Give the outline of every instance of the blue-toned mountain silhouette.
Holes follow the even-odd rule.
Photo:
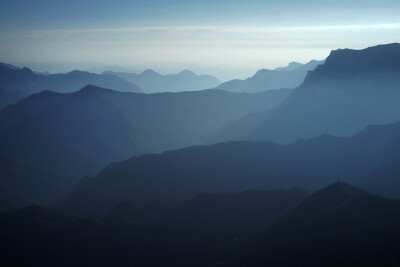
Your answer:
[[[288,145],[265,142],[230,142],[207,146],[193,147],[175,151],[168,151],[161,154],[146,155],[132,158],[126,161],[112,164],[96,176],[82,182],[66,198],[60,205],[60,209],[71,213],[89,216],[98,216],[104,214],[118,202],[123,200],[134,199],[138,201],[171,200],[189,197],[201,192],[212,192],[216,193],[241,191],[252,188],[259,189],[289,188],[295,186],[315,189],[329,184],[339,178],[346,181],[354,180],[383,165],[397,160],[400,156],[400,122],[392,125],[368,127],[360,133],[348,138],[343,138],[325,135],[312,139],[297,142]]]
[[[295,62],[290,63],[287,67],[278,68],[274,70],[263,69],[258,71],[251,77],[244,80],[239,80],[237,79],[225,82],[218,86],[217,89],[219,89],[234,92],[246,92],[248,93],[265,91],[266,90],[286,88],[294,88],[299,86],[304,80],[308,72],[315,69],[318,65],[323,64],[324,61],[319,61],[313,60],[303,65],[299,63]]]
[[[110,75],[101,75],[77,70],[62,74],[54,74],[44,75],[35,73],[28,68],[11,68],[6,64],[0,64],[0,86],[9,91],[21,94],[25,96],[48,90],[58,92],[70,92],[77,91],[89,84],[95,85],[101,87],[113,89],[126,92],[142,92],[138,86],[129,82],[124,79]]]
[[[212,142],[227,140],[262,140],[267,141],[290,142],[302,138],[314,137],[323,134],[329,134],[341,136],[349,136],[356,133],[371,124],[388,124],[400,120],[400,92],[398,84],[400,83],[400,44],[395,43],[372,47],[361,50],[344,49],[333,51],[324,63],[308,74],[303,84],[294,90],[293,94],[283,103],[273,111],[267,113],[255,114],[250,115],[234,123],[216,135]]]
[[[105,74],[114,75],[125,79],[128,81],[137,85],[146,93],[174,92],[202,90],[216,87],[221,83],[216,77],[209,75],[197,75],[191,71],[187,70],[184,70],[176,74],[172,74],[162,75],[152,70],[146,70],[140,74],[132,73],[107,71],[102,73]]]
[[[47,91],[33,95],[12,106],[0,111],[0,153],[24,163],[69,176],[81,177],[87,174],[94,174],[113,162],[123,160],[139,154],[159,152],[203,143],[222,125],[226,125],[251,112],[266,110],[280,104],[291,90],[270,91],[257,94],[240,94],[227,92],[220,90],[210,90],[191,92],[152,94],[125,93],[91,86],[87,86],[80,91],[71,93],[58,93]]]

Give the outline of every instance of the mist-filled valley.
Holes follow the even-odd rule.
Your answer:
[[[392,9],[382,8],[369,1],[363,6],[340,1],[336,4],[305,1],[304,7],[294,2],[273,4],[255,0],[248,3],[206,2],[199,4],[178,1],[168,4],[153,1],[111,4],[107,1],[74,3],[14,3],[7,0],[0,6],[0,266],[398,266],[400,262],[400,44],[396,38],[400,28],[394,13],[400,6],[391,2]]]

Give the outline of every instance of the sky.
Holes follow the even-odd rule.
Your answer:
[[[183,69],[190,69],[198,73],[207,73],[215,75],[222,80],[248,77],[261,68],[274,68],[284,66],[293,61],[305,63],[313,59],[321,60],[327,57],[331,50],[342,48],[359,49],[379,44],[400,42],[400,1],[387,0],[373,1],[367,0],[337,1],[296,0],[265,1],[253,0],[242,1],[226,0],[209,0],[195,1],[171,0],[167,1],[155,0],[130,1],[86,0],[75,1],[43,0],[0,0],[0,61],[20,66],[27,66],[39,71],[63,72],[75,69],[98,71],[109,69],[132,71],[139,72],[149,68],[162,73],[176,73]]]

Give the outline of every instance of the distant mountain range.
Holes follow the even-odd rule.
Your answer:
[[[303,84],[294,90],[292,94],[277,108],[267,113],[252,114],[234,123],[217,134],[211,141],[218,142],[232,140],[245,140],[291,142],[301,138],[308,138],[317,136],[324,133],[340,136],[351,136],[371,124],[388,124],[400,120],[400,92],[398,84],[400,83],[400,44],[394,44],[382,45],[360,50],[352,50],[348,49],[332,51],[324,64],[320,65],[313,71],[309,72]]]
[[[86,216],[100,216],[106,213],[119,201],[134,199],[138,201],[171,200],[189,197],[201,192],[212,192],[216,193],[241,191],[252,188],[261,189],[286,188],[297,186],[314,189],[327,185],[339,178],[346,181],[355,180],[359,177],[385,164],[393,162],[400,158],[400,122],[395,124],[386,126],[371,126],[358,134],[348,138],[343,138],[324,135],[317,138],[286,145],[264,142],[230,142],[207,146],[192,147],[174,151],[168,151],[161,154],[145,155],[110,165],[96,176],[81,182],[65,199],[59,206],[60,210],[74,214]],[[400,188],[395,189],[400,193]]]
[[[14,65],[9,64],[1,62],[0,61],[0,66],[1,66],[14,70],[21,70],[22,68],[14,66]],[[33,71],[33,73],[40,75],[46,76],[51,74],[47,71],[41,72],[37,71]]]
[[[52,74],[46,75],[34,73],[33,71],[28,68],[16,68],[4,63],[0,65],[0,86],[8,91],[28,96],[32,94],[47,90],[58,92],[70,92],[77,91],[89,84],[91,84],[107,88],[112,88],[116,90],[130,92],[141,92],[138,86],[118,77],[111,75],[100,75],[77,70],[64,74]]]
[[[397,197],[399,192],[395,182],[391,188],[378,186],[382,176],[389,181],[394,179],[396,166],[385,171],[385,164],[396,164],[400,158],[398,154],[398,124],[370,127],[355,135],[370,124],[388,124],[400,120],[398,81],[399,75],[400,44],[390,44],[359,50],[334,50],[324,63],[309,73],[301,86],[294,89],[269,90],[259,93],[235,93],[212,89],[193,92],[142,94],[109,90],[89,85],[76,92],[58,93],[47,91],[32,95],[0,111],[0,155],[27,166],[61,174],[65,182],[59,192],[63,192],[74,182],[88,174],[96,177],[86,177],[60,205],[63,210],[73,213],[97,216],[109,210],[117,202],[129,199],[152,200],[191,197],[200,192],[233,192],[254,188],[263,189],[299,187],[319,188],[340,177],[384,196]],[[15,69],[2,66],[11,75],[8,80],[21,74],[46,80],[53,75],[40,76],[27,69]],[[230,142],[211,146],[195,147],[158,154],[167,150],[231,140],[262,141],[258,143],[244,142]],[[286,145],[263,142],[265,141],[291,142],[299,138],[308,138]],[[116,163],[98,173],[111,163],[148,153],[152,154]],[[293,62],[283,71],[290,71],[303,67]],[[7,190],[30,200],[31,198],[6,185]],[[326,135],[310,139],[325,133],[353,137],[343,138]],[[369,176],[364,181],[371,180],[370,185],[356,179]],[[32,199],[33,203],[44,203],[40,201]]]
[[[135,155],[158,152],[194,145],[202,144],[217,130],[249,113],[267,110],[276,106],[289,94],[291,90],[278,90],[255,94],[242,94],[226,92],[221,90],[208,90],[192,92],[148,94],[124,93],[92,86],[87,86],[80,91],[71,93],[56,93],[48,91],[33,95],[0,112],[0,153],[24,163],[69,176],[81,177],[87,174],[94,174],[112,162],[123,160]]]
[[[299,86],[304,80],[308,72],[315,69],[319,65],[324,63],[324,61],[319,61],[313,60],[303,65],[299,63],[295,62],[290,63],[287,67],[279,68],[272,70],[264,69],[260,70],[253,76],[245,80],[239,80],[237,79],[225,82],[216,87],[218,89],[234,92],[245,92],[249,93],[265,91],[266,90],[286,88],[294,88]]]
[[[213,88],[219,85],[220,81],[216,77],[209,75],[198,75],[188,70],[184,70],[176,74],[172,74],[162,75],[152,70],[146,70],[140,74],[133,73],[119,72],[115,72],[109,71],[103,72],[103,74],[112,75],[126,79],[128,81],[137,85],[141,88],[143,92],[148,93],[173,92],[192,91],[208,89]]]

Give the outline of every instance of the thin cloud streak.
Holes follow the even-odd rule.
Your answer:
[[[317,31],[326,30],[330,31],[351,30],[361,30],[382,29],[386,29],[390,30],[395,29],[400,29],[400,23],[385,23],[383,24],[365,24],[343,25],[333,25],[311,26],[302,26],[284,27],[274,26],[270,27],[242,26],[165,26],[143,27],[132,27],[110,28],[88,29],[70,29],[48,30],[31,31],[23,33],[25,34],[29,33],[36,34],[73,33],[106,33],[143,32],[194,32],[199,31],[222,32],[226,32],[241,33],[245,32],[252,33],[284,32],[297,31]]]

